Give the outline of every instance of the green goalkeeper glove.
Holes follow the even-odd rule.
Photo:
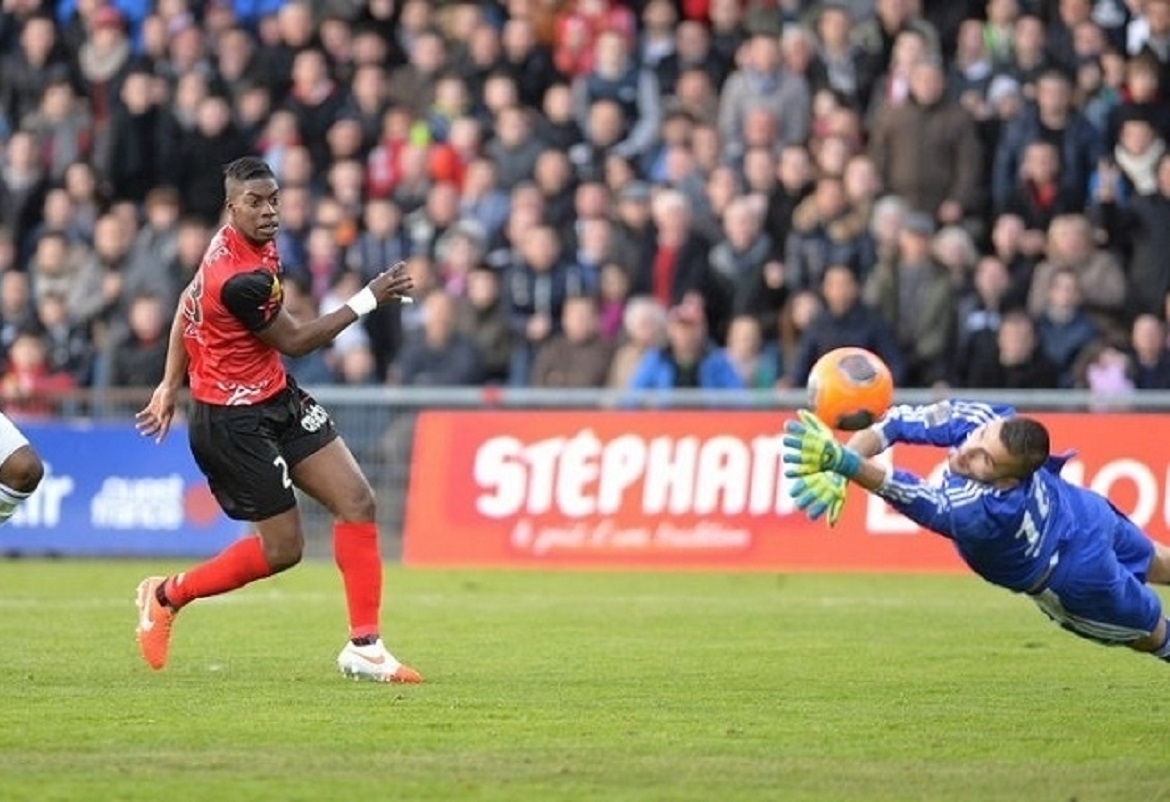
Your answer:
[[[834,528],[840,517],[846,497],[846,478],[835,473],[821,472],[798,478],[788,492],[795,501],[797,508],[805,512],[810,520],[815,521],[824,515],[829,526]]]
[[[838,442],[829,428],[807,410],[799,410],[797,420],[788,420],[785,425],[785,435],[782,442],[784,450],[783,461],[786,466],[785,475],[789,477],[804,477],[826,471],[848,478],[856,475],[861,468],[862,460],[858,454]]]

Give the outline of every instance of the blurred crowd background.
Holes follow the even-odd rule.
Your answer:
[[[499,2],[210,0],[1,0],[0,40],[0,404],[33,414],[41,394],[70,387],[150,387],[160,378],[175,304],[222,216],[222,165],[246,153],[268,159],[282,183],[281,253],[288,310],[305,318],[336,307],[385,266],[407,259],[420,302],[378,311],[344,333],[330,349],[288,363],[302,384],[495,385],[555,387],[800,387],[817,355],[851,343],[880,352],[903,387],[1084,388],[1111,394],[1170,386],[1166,323],[1170,282],[1170,0],[855,0],[846,3],[785,0],[514,0]]]

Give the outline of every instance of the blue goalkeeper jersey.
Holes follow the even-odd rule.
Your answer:
[[[1077,537],[1113,531],[1119,514],[1102,496],[1072,485],[1058,475],[1068,456],[1053,457],[1028,480],[1004,490],[945,471],[937,486],[905,471],[897,470],[879,494],[900,512],[923,527],[951,539],[963,560],[980,576],[997,585],[1016,591],[1031,590],[1058,560],[1061,545]],[[960,445],[973,431],[995,419],[1014,415],[1011,407],[961,401],[947,401],[927,406],[893,408],[875,427],[887,447],[897,442],[952,447]]]

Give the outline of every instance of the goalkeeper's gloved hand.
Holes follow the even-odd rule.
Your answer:
[[[786,421],[783,442],[783,461],[786,466],[785,475],[789,477],[802,477],[826,471],[848,478],[857,474],[863,461],[857,453],[838,442],[830,429],[807,410],[799,410],[797,420]]]
[[[789,489],[789,494],[795,501],[797,508],[805,512],[810,520],[817,520],[824,514],[829,527],[834,527],[839,520],[846,497],[846,479],[838,474],[827,472],[820,472],[798,478]]]

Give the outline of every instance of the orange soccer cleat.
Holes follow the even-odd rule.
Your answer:
[[[171,631],[176,612],[158,601],[157,590],[166,581],[165,577],[156,576],[144,579],[137,588],[137,604],[139,615],[137,630],[137,642],[144,661],[154,670],[160,670],[165,667],[168,656]]]

